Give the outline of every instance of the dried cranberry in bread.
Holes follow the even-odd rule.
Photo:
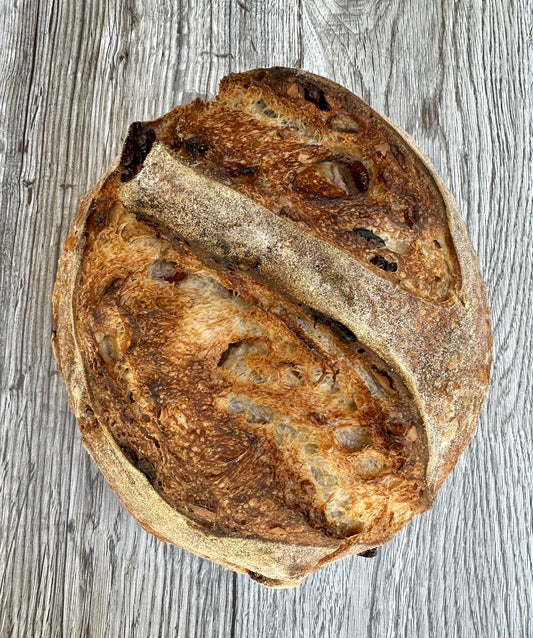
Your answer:
[[[222,80],[218,97],[207,104],[198,99],[153,122],[131,125],[122,153],[97,185],[82,200],[60,262],[54,294],[54,347],[86,446],[122,502],[147,530],[170,542],[272,586],[289,587],[332,560],[371,551],[390,540],[413,516],[426,510],[473,433],[487,389],[491,356],[491,338],[488,309],[477,260],[454,200],[411,140],[357,97],[328,80],[301,71],[275,68],[230,75]]]

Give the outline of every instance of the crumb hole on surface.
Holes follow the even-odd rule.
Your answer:
[[[116,363],[118,358],[117,351],[118,351],[115,340],[112,336],[108,334],[98,335],[97,338],[98,343],[100,352],[104,360],[109,363]]]
[[[174,284],[178,284],[187,278],[187,273],[179,268],[178,264],[175,262],[162,259],[156,259],[149,267],[147,273],[147,277],[160,282],[165,282]]]
[[[370,263],[380,269],[386,272],[395,272],[399,269],[397,263],[387,261],[383,256],[379,255],[375,255],[370,259]]]
[[[355,466],[356,470],[361,477],[365,479],[372,479],[382,474],[386,469],[387,465],[385,459],[379,453],[373,452],[371,454],[355,462]]]
[[[316,86],[310,83],[306,83],[303,85],[304,91],[304,96],[305,100],[310,102],[314,104],[319,110],[323,111],[327,111],[332,110],[328,103],[325,96],[324,91]]]
[[[340,447],[349,452],[357,452],[372,445],[373,441],[372,432],[359,426],[345,426],[336,429],[334,435],[336,442]]]
[[[273,418],[274,413],[273,409],[268,406],[263,405],[251,404],[247,412],[247,422],[254,424],[267,424],[271,422]]]

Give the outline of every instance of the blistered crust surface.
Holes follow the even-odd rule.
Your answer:
[[[425,483],[426,448],[420,420],[409,407],[407,390],[390,369],[342,325],[297,306],[242,273],[221,273],[201,262],[186,246],[154,235],[154,229],[117,206],[97,211],[91,215],[77,301],[78,337],[85,356],[91,386],[98,388],[96,412],[105,412],[111,432],[127,457],[145,475],[166,501],[215,533],[253,535],[263,538],[313,544],[325,536],[337,538],[358,535],[360,543],[378,543],[386,533],[393,533],[430,504]]]

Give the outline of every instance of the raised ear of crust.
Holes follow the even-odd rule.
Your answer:
[[[412,139],[339,85],[305,72],[275,68],[228,76],[222,82],[218,100],[179,107],[156,122],[132,125],[121,156],[82,202],[61,256],[53,299],[54,333],[52,341],[85,445],[124,505],[148,532],[272,587],[291,587],[331,560],[366,551],[388,541],[414,514],[424,511],[472,436],[487,389],[492,345],[485,292],[476,257],[454,201]],[[209,490],[209,462],[217,488],[199,499],[171,475],[196,457],[200,470],[189,469],[198,490]],[[246,481],[231,464],[246,458]],[[262,502],[247,509],[255,493]],[[324,368],[313,380],[317,361]],[[158,473],[164,457],[168,472]]]

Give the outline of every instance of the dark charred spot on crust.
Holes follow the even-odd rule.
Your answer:
[[[372,558],[376,557],[377,553],[377,548],[373,548],[368,550],[367,550],[358,554],[358,556],[368,558]]]
[[[323,111],[327,111],[331,110],[331,109],[325,97],[323,90],[317,87],[311,83],[306,83],[301,86],[304,90],[304,94],[305,100],[310,102],[314,104],[319,110]]]
[[[354,232],[365,240],[372,246],[377,248],[385,246],[385,241],[380,237],[371,231],[365,228],[354,228],[353,231]]]
[[[150,128],[143,129],[142,122],[135,122],[130,127],[122,150],[121,163],[124,169],[120,179],[123,183],[131,180],[137,173],[150,151],[156,139],[156,134],[154,130]]]
[[[191,157],[195,159],[209,150],[210,147],[206,140],[200,136],[197,136],[186,139],[184,142],[185,148],[187,152]]]
[[[370,259],[370,263],[380,269],[386,272],[396,272],[398,268],[397,263],[388,261],[380,255],[376,255]]]

